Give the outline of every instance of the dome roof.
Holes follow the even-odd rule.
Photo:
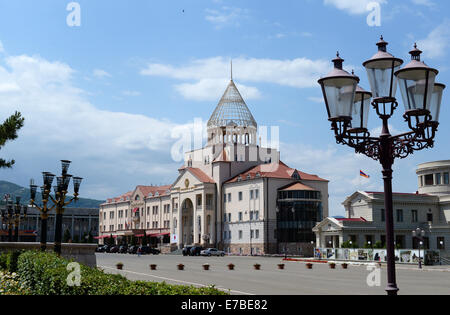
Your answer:
[[[255,120],[242,97],[232,79],[208,122],[208,127],[225,127],[229,126],[248,127],[253,127],[257,128],[257,124]]]

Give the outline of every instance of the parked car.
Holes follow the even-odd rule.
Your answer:
[[[192,247],[193,246],[185,246],[182,251],[183,256],[188,256],[190,255],[190,251]]]
[[[98,246],[95,251],[97,252],[101,252],[100,253],[105,251],[105,250],[104,246],[106,245],[98,245]]]
[[[205,249],[204,248],[200,246],[194,246],[192,247],[191,247],[189,255],[192,256],[200,256],[201,251]]]
[[[137,252],[138,246],[134,245],[133,245],[129,247],[128,248],[127,252],[130,254],[136,254]]]
[[[202,250],[200,254],[203,256],[225,256],[225,252],[223,251],[221,251],[215,248],[209,248],[205,250]]]
[[[109,250],[109,253],[118,253],[119,251],[119,246],[115,245],[116,246],[112,246]]]
[[[128,245],[122,245],[119,247],[119,251],[117,252],[124,254],[122,253],[127,253],[128,249]]]
[[[146,254],[151,254],[156,255],[160,254],[160,250],[153,248],[149,246],[140,246],[141,253],[145,255]]]

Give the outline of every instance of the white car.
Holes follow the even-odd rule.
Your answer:
[[[223,251],[221,251],[215,248],[209,248],[205,250],[202,250],[200,254],[203,256],[225,256],[225,252]]]

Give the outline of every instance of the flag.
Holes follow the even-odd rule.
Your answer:
[[[360,171],[360,176],[367,178],[370,178],[370,176],[366,174],[361,170]]]

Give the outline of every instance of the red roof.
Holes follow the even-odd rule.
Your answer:
[[[310,187],[299,182],[298,182],[291,184],[284,188],[280,189],[280,191],[295,191],[299,190],[303,191],[307,190],[308,191],[316,191],[316,189]]]
[[[204,183],[215,183],[213,179],[206,174],[201,170],[197,168],[193,168],[190,167],[186,168],[185,169],[185,170],[190,172],[200,181]]]
[[[362,217],[358,218],[336,218],[336,220],[341,221],[358,222],[367,222],[367,220],[366,220]]]
[[[240,175],[241,180],[245,180],[257,178],[270,178],[293,179],[292,175],[296,172],[298,173],[301,179],[305,180],[324,181],[328,181],[315,175],[308,174],[289,167],[281,161],[278,163],[261,164],[246,171],[242,173],[227,181],[226,183],[237,182]]]
[[[145,197],[149,197],[150,192],[152,195],[152,197],[155,197],[155,194],[158,193],[158,196],[166,195],[167,191],[171,189],[172,186],[170,185],[158,186],[144,186],[140,185],[136,187],[143,193]]]

